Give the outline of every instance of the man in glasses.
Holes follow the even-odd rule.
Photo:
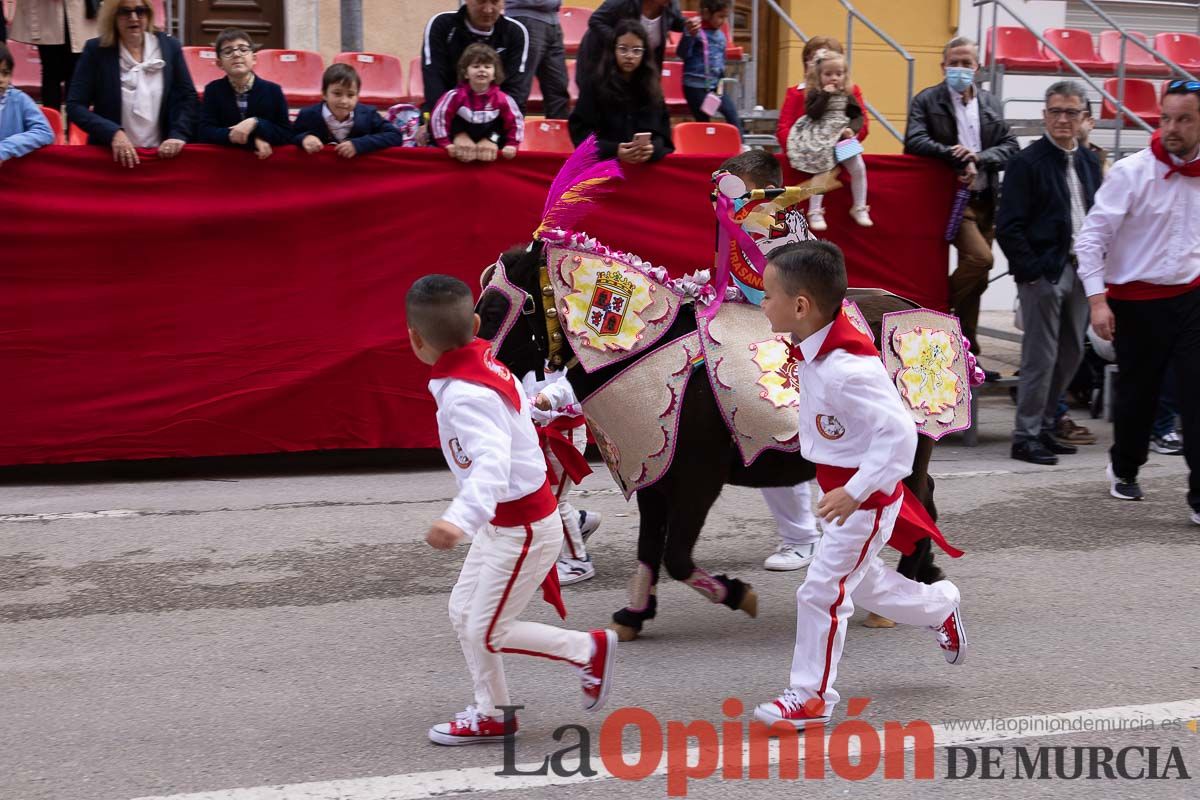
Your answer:
[[[1077,453],[1077,448],[1055,436],[1055,419],[1059,398],[1081,363],[1088,316],[1088,303],[1076,271],[1077,264],[1073,245],[1101,182],[1101,167],[1093,153],[1077,144],[1086,105],[1086,88],[1074,81],[1060,81],[1045,91],[1044,134],[1008,161],[997,219],[997,238],[1007,258],[1018,290],[1024,331],[1016,418],[1012,438],[1012,458],[1042,465],[1056,464],[1059,455]]]
[[[1107,473],[1112,497],[1138,501],[1144,496],[1136,477],[1145,460],[1159,392],[1167,366],[1174,366],[1184,444],[1184,455],[1190,471],[1187,499],[1193,523],[1200,525],[1200,223],[1200,81],[1170,81],[1163,99],[1161,124],[1148,148],[1114,164],[1076,241],[1080,276],[1089,300],[1093,327],[1100,337],[1114,342],[1119,370],[1115,402],[1114,440]]]

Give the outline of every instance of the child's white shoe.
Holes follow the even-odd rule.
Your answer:
[[[863,227],[872,227],[874,224],[869,215],[869,206],[864,205],[862,206],[855,206],[850,209],[850,215],[854,222]]]
[[[809,210],[808,219],[808,225],[811,231],[826,231],[828,227],[826,223],[823,210],[819,209]]]

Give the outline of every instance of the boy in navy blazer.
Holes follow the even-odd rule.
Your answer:
[[[324,102],[301,109],[294,125],[294,141],[308,153],[317,153],[327,144],[336,144],[336,154],[346,159],[403,144],[399,131],[379,115],[374,107],[357,103],[361,84],[360,77],[354,68],[345,64],[334,64],[325,70],[322,80],[322,91]]]
[[[254,72],[256,58],[253,45],[248,34],[239,28],[225,28],[218,36],[214,46],[218,59],[218,65],[226,74],[227,78],[211,81],[205,88],[198,138],[201,143],[231,145],[252,149],[260,159],[269,158],[273,151],[271,145],[283,145],[293,140],[286,99],[280,86],[257,76]]]

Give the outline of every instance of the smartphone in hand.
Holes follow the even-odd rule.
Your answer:
[[[652,145],[652,134],[648,132],[634,134],[633,143],[637,145]]]

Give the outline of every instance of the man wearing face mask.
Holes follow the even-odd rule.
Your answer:
[[[962,183],[970,187],[971,195],[954,245],[958,252],[958,266],[949,279],[949,298],[951,309],[960,318],[963,334],[970,340],[972,353],[979,354],[977,329],[981,298],[988,285],[988,274],[993,263],[994,221],[1000,173],[1009,159],[1019,151],[1020,145],[1004,119],[1002,106],[995,97],[974,85],[974,76],[979,65],[977,44],[969,38],[958,37],[948,42],[943,51],[944,82],[924,90],[914,98],[910,107],[905,143],[905,153],[938,159],[954,167]],[[999,374],[985,369],[988,380],[997,380]]]

